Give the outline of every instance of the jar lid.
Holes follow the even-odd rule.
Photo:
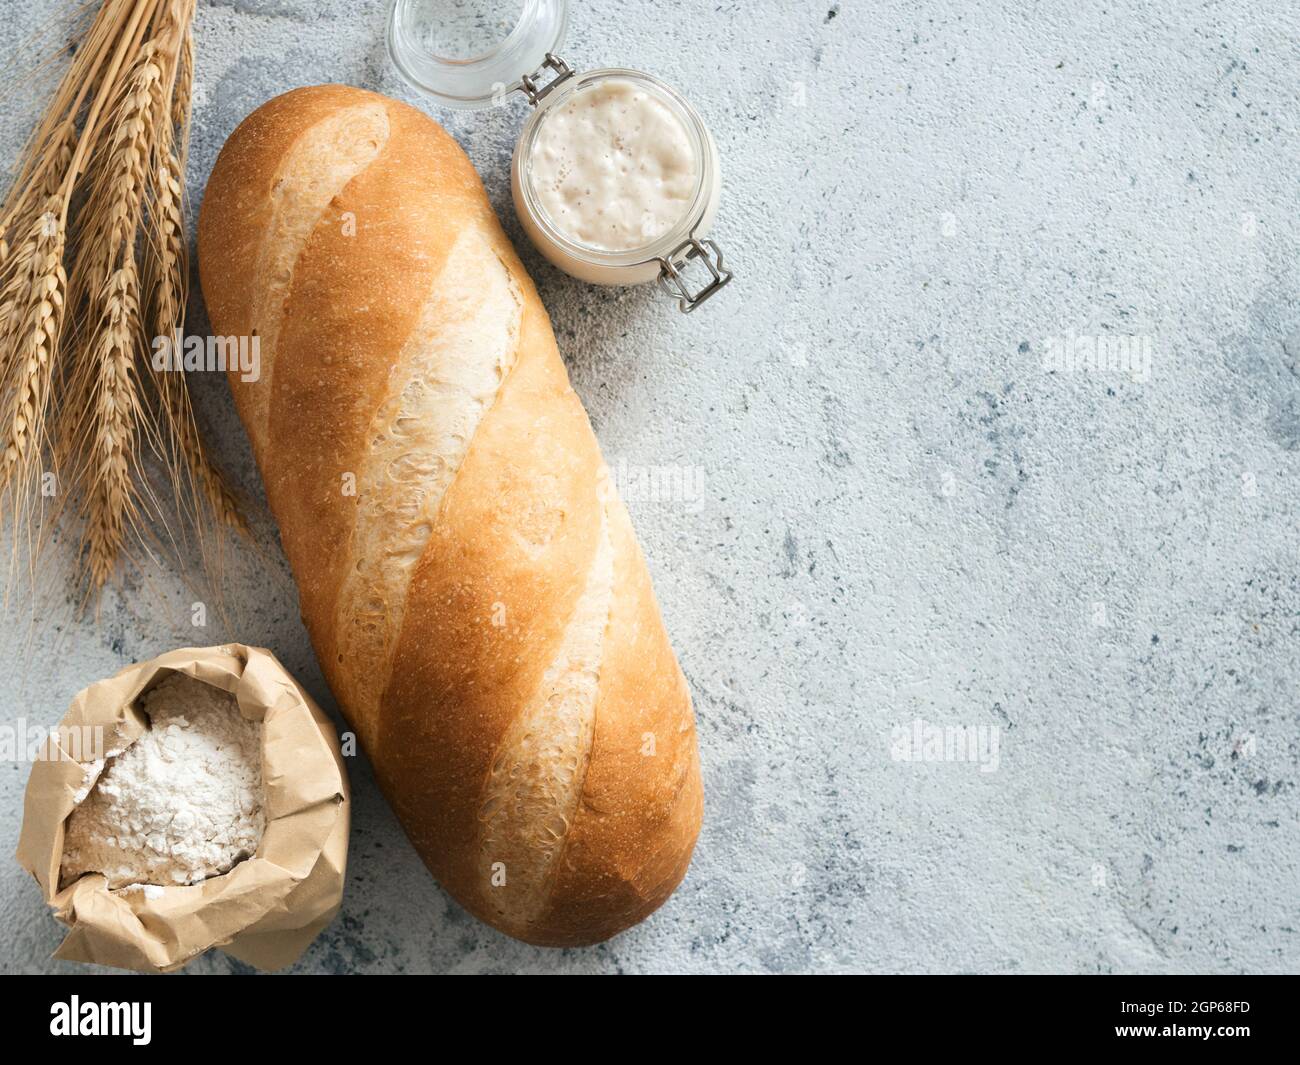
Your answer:
[[[568,23],[569,0],[393,0],[387,35],[388,50],[397,69],[408,82],[446,106],[458,109],[481,109],[500,102],[511,91],[525,87],[524,79],[546,65],[548,54],[557,52],[564,40]]]

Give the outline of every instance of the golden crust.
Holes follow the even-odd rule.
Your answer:
[[[685,873],[701,820],[701,791],[690,695],[665,633],[645,566],[621,502],[603,497],[600,450],[560,359],[545,310],[493,214],[476,173],[454,140],[419,111],[380,96],[337,85],[294,90],[259,107],[230,137],[215,167],[200,217],[200,277],[216,333],[247,334],[258,278],[250,268],[269,225],[269,199],[280,163],[305,131],[341,108],[380,101],[388,112],[389,135],[373,162],[353,176],[325,208],[294,268],[274,357],[267,432],[253,445],[300,593],[303,617],[334,692],[382,682],[338,654],[336,601],[346,568],[365,545],[351,544],[357,497],[346,493],[346,476],[362,467],[367,427],[384,397],[392,362],[411,332],[457,236],[465,227],[477,226],[524,293],[524,312],[515,362],[477,428],[413,572],[405,613],[376,718],[357,720],[357,707],[342,705],[375,764],[378,779],[422,858],[444,887],[472,912],[516,937],[544,945],[577,945],[603,940],[644,918],[666,899]],[[594,558],[603,513],[614,552],[614,593],[598,676],[592,747],[578,801],[537,917],[524,926],[506,927],[491,905],[491,876],[479,847],[482,794],[496,752],[557,654]],[[230,377],[237,404],[251,434],[247,383]]]

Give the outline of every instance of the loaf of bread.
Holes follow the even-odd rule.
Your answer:
[[[260,374],[254,382],[232,369],[230,381],[300,593],[301,610],[323,671],[415,848],[442,885],[471,913],[514,937],[544,946],[597,943],[642,920],[669,897],[688,867],[703,810],[697,747],[689,690],[665,633],[644,560],[556,346],[547,314],[494,214],[473,166],[453,139],[420,111],[379,95],[344,86],[318,86],[277,96],[245,119],[223,147],[207,188],[199,223],[200,278],[215,335],[259,338]]]

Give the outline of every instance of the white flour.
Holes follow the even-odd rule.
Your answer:
[[[152,726],[122,754],[110,758],[96,781],[97,765],[88,767],[88,798],[69,816],[60,878],[66,884],[85,872],[103,872],[112,888],[188,884],[223,873],[258,849],[264,828],[260,723],[244,719],[232,694],[179,674],[171,674],[142,698],[142,706]]]

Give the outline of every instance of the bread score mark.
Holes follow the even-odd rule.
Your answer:
[[[252,334],[259,337],[260,379],[249,386],[250,434],[255,446],[267,438],[274,360],[285,309],[298,261],[311,235],[334,198],[380,154],[390,135],[390,126],[386,108],[376,101],[342,109],[308,127],[280,161],[269,198],[271,217],[263,233],[254,276],[266,280],[255,287],[250,319]]]
[[[544,675],[539,690],[506,732],[494,758],[480,805],[479,873],[484,902],[506,927],[521,930],[543,913],[549,901],[553,875],[578,808],[593,745],[600,670],[614,595],[614,554],[607,516],[602,506],[599,536],[584,588],[566,626],[557,654]]]
[[[342,693],[369,749],[378,750],[379,707],[388,682],[414,570],[432,535],[444,497],[461,468],[478,427],[492,407],[517,357],[525,301],[518,283],[483,234],[469,226],[458,236],[432,285],[416,326],[394,361],[387,393],[367,429],[365,454],[357,477],[357,507],[350,548],[354,562],[348,569],[337,598],[337,653],[349,669],[337,671],[351,690]]]

